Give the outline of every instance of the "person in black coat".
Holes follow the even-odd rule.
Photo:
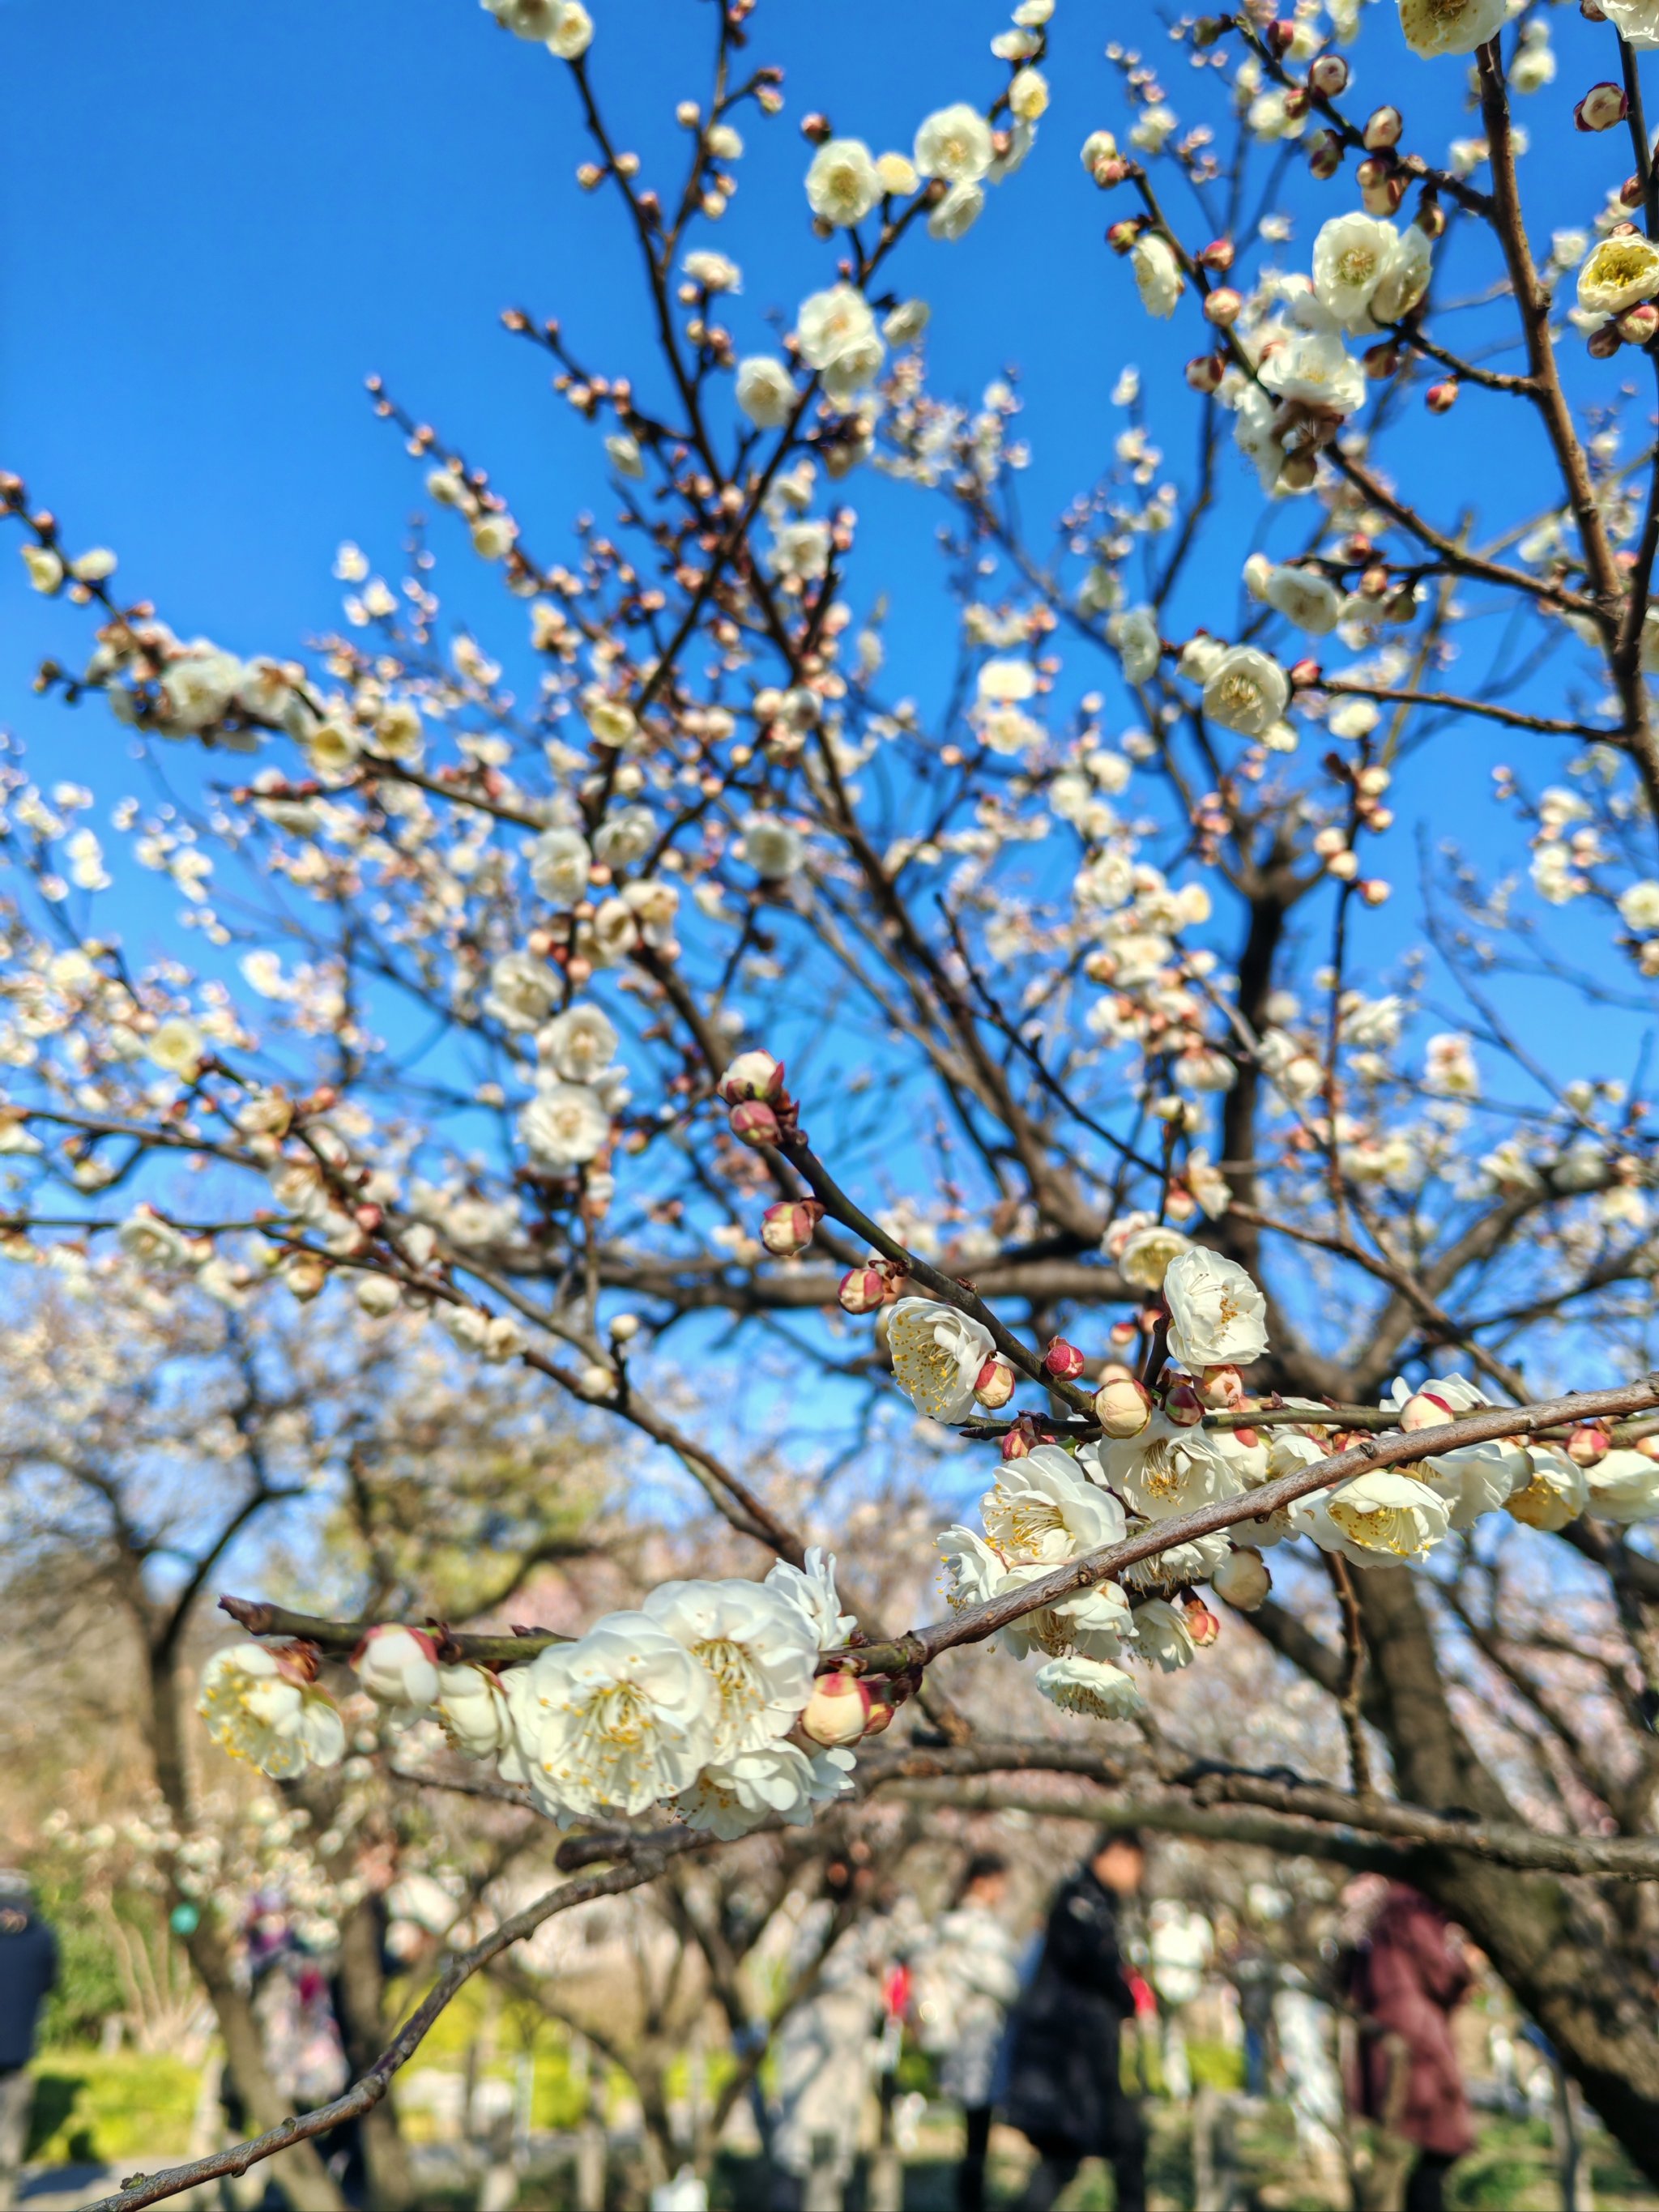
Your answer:
[[[1131,1831],[1102,1834],[1091,1857],[1057,1892],[1051,1908],[1037,1970],[1017,2010],[1011,2039],[1004,2118],[1030,2139],[1040,2157],[1021,2202],[1022,2212],[1048,2212],[1085,2157],[1097,2154],[1112,2165],[1118,2212],[1145,2212],[1145,2133],[1137,2105],[1121,2086],[1120,2056],[1121,2024],[1136,2008],[1120,1951],[1118,1916],[1121,1901],[1139,1889],[1145,1870],[1145,1847]]]
[[[52,1931],[34,1909],[27,1878],[9,1870],[0,1870],[0,2204],[10,2204],[14,2184],[25,2153],[33,2097],[33,2081],[27,2069],[33,2053],[40,2010],[58,1979],[58,1948]]]

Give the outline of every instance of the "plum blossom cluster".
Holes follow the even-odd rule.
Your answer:
[[[832,1671],[818,1678],[820,1654],[846,1644],[857,1625],[837,1600],[834,1560],[814,1549],[800,1568],[780,1560],[763,1581],[673,1581],[653,1589],[639,1609],[607,1613],[575,1640],[550,1643],[527,1662],[499,1668],[445,1662],[432,1633],[389,1624],[370,1629],[350,1658],[358,1685],[394,1730],[435,1719],[452,1747],[471,1759],[492,1759],[503,1780],[523,1785],[539,1811],[560,1824],[661,1809],[727,1839],[772,1820],[799,1826],[852,1787],[853,1742],[885,1725],[893,1710],[869,1685]],[[204,1672],[199,1711],[224,1749],[280,1779],[339,1761],[347,1741],[340,1711],[316,1685],[316,1647],[239,1643],[216,1654]]]

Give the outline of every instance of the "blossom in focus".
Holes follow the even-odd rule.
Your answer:
[[[1338,1552],[1355,1564],[1370,1566],[1421,1557],[1444,1537],[1449,1525],[1449,1508],[1428,1485],[1404,1470],[1388,1468],[1369,1471],[1340,1486],[1334,1492],[1297,1500],[1288,1509],[1292,1527],[1326,1550]]]
[[[1171,1358],[1195,1376],[1209,1367],[1247,1364],[1261,1357],[1267,1347],[1265,1297],[1246,1270],[1230,1258],[1203,1247],[1194,1247],[1174,1257],[1164,1273],[1163,1291],[1170,1308],[1169,1347]]]
[[[786,1560],[776,1561],[765,1577],[765,1583],[801,1612],[821,1651],[845,1644],[857,1626],[856,1616],[842,1609],[836,1589],[835,1557],[817,1546],[808,1548],[800,1568]]]
[[[1131,1438],[1084,1447],[1089,1463],[1098,1467],[1104,1481],[1136,1512],[1152,1520],[1163,1520],[1238,1493],[1244,1486],[1241,1475],[1208,1432],[1200,1426],[1182,1426],[1158,1412],[1139,1434]]]
[[[999,1463],[994,1486],[981,1503],[987,1539],[1006,1562],[1059,1564],[1077,1555],[1121,1540],[1125,1532],[1125,1516],[1118,1500],[1080,1475],[1078,1461],[1057,1445],[1040,1444],[1022,1456]]]
[[[484,1668],[467,1664],[442,1667],[438,1671],[437,1715],[452,1747],[463,1755],[474,1759],[498,1756],[510,1743],[512,1723],[507,1694],[498,1677]]]
[[[852,1789],[853,1755],[847,1750],[835,1747],[821,1749],[810,1757],[795,1744],[778,1741],[708,1765],[678,1801],[678,1811],[688,1825],[726,1840],[735,1839],[775,1817],[787,1826],[809,1826],[817,1806],[832,1801]]]
[[[1133,1634],[1139,1654],[1166,1673],[1180,1670],[1192,1662],[1195,1645],[1187,1620],[1176,1607],[1164,1599],[1150,1599],[1133,1608]]]
[[[1144,1698],[1131,1676],[1113,1664],[1073,1654],[1051,1659],[1037,1670],[1035,1679],[1039,1692],[1061,1709],[1091,1717],[1122,1720],[1133,1719],[1144,1707]]]
[[[1641,51],[1659,47],[1659,6],[1655,0],[1601,0],[1601,11],[1628,46]]]
[[[1590,1493],[1584,1470],[1565,1453],[1549,1446],[1534,1445],[1530,1448],[1532,1471],[1529,1482],[1511,1492],[1504,1507],[1512,1518],[1528,1526],[1547,1532],[1556,1532],[1587,1510]]]
[[[975,1407],[975,1387],[981,1370],[994,1352],[994,1341],[985,1326],[951,1307],[924,1297],[901,1298],[890,1311],[888,1341],[896,1379],[919,1411],[937,1421],[951,1424],[969,1419]]]
[[[711,1677],[680,1640],[641,1611],[606,1614],[574,1644],[550,1646],[514,1674],[509,1690],[517,1747],[502,1759],[503,1775],[526,1782],[544,1808],[558,1814],[636,1814],[688,1787],[714,1753],[715,1694]]]
[[[1312,263],[1314,295],[1328,313],[1347,331],[1370,335],[1376,328],[1370,312],[1374,295],[1400,251],[1399,235],[1392,223],[1358,211],[1333,218],[1322,225],[1315,240]]]
[[[1271,656],[1251,646],[1233,646],[1222,653],[1203,683],[1203,708],[1209,720],[1248,737],[1259,738],[1282,719],[1291,695],[1288,678]]]
[[[369,1629],[353,1653],[350,1662],[362,1688],[378,1702],[394,1707],[427,1707],[435,1703],[441,1688],[433,1638],[424,1632],[399,1626],[382,1625]]]
[[[728,1580],[669,1582],[649,1593],[642,1610],[684,1645],[710,1675],[714,1700],[711,1713],[715,1758],[725,1759],[770,1741],[787,1732],[811,1696],[817,1647],[800,1610],[765,1583]]]
[[[1577,305],[1587,313],[1615,315],[1659,294],[1659,247],[1631,228],[1597,241],[1579,268],[1577,283]]]
[[[246,1759],[275,1779],[294,1779],[310,1765],[331,1766],[340,1762],[345,1747],[344,1727],[331,1700],[313,1686],[305,1669],[285,1655],[250,1641],[230,1645],[212,1655],[204,1671],[198,1709],[216,1741],[231,1755]]]

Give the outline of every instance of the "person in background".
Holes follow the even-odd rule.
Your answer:
[[[787,2015],[776,2044],[777,2113],[772,2133],[775,2212],[840,2212],[857,2157],[878,2053],[885,1980],[895,1945],[886,1916],[874,1909],[871,1869],[851,1858],[836,1856],[825,1866],[823,1893],[804,1917],[789,1961],[788,1979],[817,1972],[811,1994]]]
[[[942,2094],[963,2107],[966,2147],[957,2173],[957,2198],[959,2212],[982,2212],[994,2076],[1007,2014],[1019,1990],[1018,1948],[1002,1916],[1008,1885],[1007,1862],[998,1854],[985,1851],[969,1858],[958,1886],[955,1905],[939,1918],[917,1972],[916,2002],[922,2047],[939,2059],[939,2084]]]
[[[33,2093],[33,2081],[27,2069],[33,2055],[40,2008],[58,1979],[58,1948],[52,1930],[35,1908],[29,1881],[21,1873],[0,1869],[0,2205],[10,2206],[27,2147]]]
[[[1049,2212],[1085,2157],[1097,2154],[1112,2166],[1118,2212],[1146,2212],[1145,2132],[1137,2105],[1121,2087],[1121,2046],[1122,2023],[1136,2011],[1136,1997],[1124,1968],[1119,1930],[1120,1909],[1140,1888],[1146,1865],[1144,1845],[1133,1831],[1102,1833],[1088,1861],[1060,1887],[1051,1907],[1036,1974],[1013,2015],[1004,2117],[1029,2138],[1040,2156],[1021,2202],[1022,2212]]]
[[[1455,2052],[1450,2021],[1474,1978],[1461,1944],[1438,1907],[1407,1885],[1391,1882],[1370,1931],[1348,1966],[1349,1995],[1361,2021],[1356,2081],[1351,2086],[1356,2109],[1416,2148],[1416,2156],[1406,2185],[1403,2212],[1443,2212],[1445,2179],[1452,2165],[1474,2146],[1472,2115]]]

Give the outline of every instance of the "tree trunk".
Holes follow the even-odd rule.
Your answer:
[[[341,1928],[337,1987],[342,2036],[353,2078],[367,2071],[384,2046],[387,2033],[381,1954],[382,1923],[377,1899],[365,1898],[345,1916]],[[360,2124],[371,2201],[377,2212],[402,2212],[413,2200],[413,2183],[407,2149],[390,2097],[372,2108]]]
[[[1474,1937],[1519,2001],[1548,2035],[1566,2068],[1639,2171],[1659,2182],[1659,2037],[1652,2017],[1650,1965],[1617,1941],[1599,1914],[1588,1885],[1519,1872],[1450,1852],[1424,1855],[1420,1887]],[[1398,1787],[1404,1798],[1443,1812],[1468,1811],[1484,1820],[1514,1822],[1519,1818],[1496,1778],[1480,1759],[1449,1710],[1431,1630],[1411,1569],[1380,1567],[1355,1573],[1369,1663],[1371,1711],[1389,1746]]]
[[[229,1948],[210,1912],[183,1938],[189,1958],[213,2008],[225,2048],[226,2064],[251,2131],[264,2131],[291,2116],[265,2065],[258,2027],[248,1996],[236,1983]],[[152,1649],[149,1673],[151,1748],[157,1785],[181,1834],[190,1832],[192,1818],[180,1712],[180,1687],[171,1656],[158,1656]],[[345,2212],[344,2200],[313,2142],[292,2146],[270,2163],[298,2212]],[[170,1891],[170,1904],[190,1903],[176,1889]]]

